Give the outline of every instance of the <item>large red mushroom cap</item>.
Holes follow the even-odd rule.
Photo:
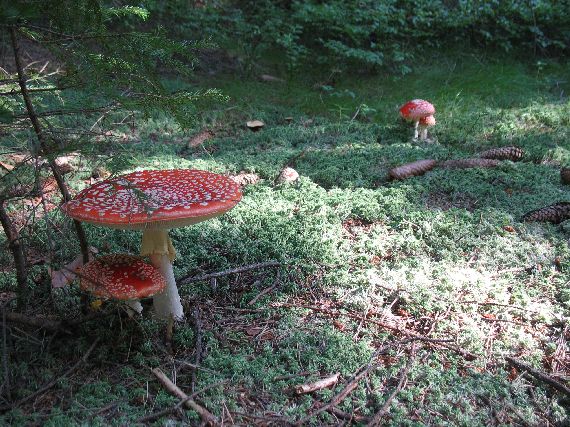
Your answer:
[[[147,263],[140,257],[123,254],[114,254],[100,257],[84,265],[80,271],[80,283],[81,289],[99,297],[120,300],[133,300],[152,296],[163,291],[166,286],[166,281],[157,268]]]
[[[424,100],[419,99],[415,99],[404,104],[400,109],[400,115],[406,120],[416,121],[424,117],[431,116],[435,113],[435,109],[433,105],[429,102]]]
[[[128,229],[166,229],[185,226],[218,216],[233,208],[242,199],[239,185],[229,178],[219,174],[198,170],[179,169],[181,170],[151,170],[136,172],[102,181],[80,192],[75,198],[64,205],[63,210],[73,219],[115,228]]]

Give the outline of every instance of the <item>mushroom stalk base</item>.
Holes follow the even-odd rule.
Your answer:
[[[143,308],[139,300],[133,299],[135,300],[129,300],[125,302],[128,307],[128,309],[127,309],[131,315],[137,314],[141,314],[143,310]]]
[[[415,120],[414,123],[414,139],[418,139],[418,134],[419,120]]]
[[[150,256],[150,260],[154,267],[158,268],[166,281],[166,287],[164,291],[158,294],[153,297],[153,306],[156,314],[159,318],[168,319],[172,316],[176,320],[180,320],[184,318],[184,314],[183,309],[173,273],[172,262],[175,257],[175,252],[171,240],[168,235],[168,230],[157,229],[145,230],[142,237],[141,255],[146,256]]]
[[[177,287],[175,281],[172,265],[167,255],[161,255],[155,254],[150,256],[151,263],[159,270],[166,280],[166,287],[164,291],[158,294],[153,297],[153,307],[157,316],[160,318],[167,319],[171,316],[176,320],[182,320],[184,317],[184,313]]]

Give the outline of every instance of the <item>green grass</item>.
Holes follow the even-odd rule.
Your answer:
[[[301,397],[287,391],[295,385],[340,371],[342,384],[369,359],[378,345],[393,338],[394,332],[346,315],[368,313],[384,322],[424,333],[436,317],[430,338],[452,339],[454,344],[479,356],[469,361],[450,350],[421,344],[407,383],[384,420],[387,425],[517,425],[525,421],[533,425],[568,422],[567,400],[527,375],[513,374],[502,357],[511,354],[548,371],[553,353],[568,340],[569,308],[570,225],[522,224],[519,216],[530,210],[570,198],[570,189],[559,182],[559,164],[570,163],[569,66],[552,62],[540,67],[493,57],[459,55],[426,59],[411,76],[370,78],[343,76],[332,90],[313,89],[319,77],[306,77],[286,83],[266,83],[229,76],[207,77],[202,84],[222,88],[232,100],[209,114],[186,135],[169,120],[161,117],[138,123],[120,144],[94,144],[78,170],[68,176],[74,190],[84,187],[93,165],[102,164],[116,174],[139,168],[197,168],[230,174],[246,171],[258,174],[261,181],[244,189],[244,199],[235,209],[220,218],[170,232],[179,255],[174,266],[178,278],[274,259],[283,262],[281,270],[260,270],[218,279],[215,289],[207,282],[182,287],[189,319],[193,307],[200,307],[204,353],[195,388],[226,380],[198,397],[200,402],[227,422],[254,423],[238,413],[299,420],[313,409],[315,399],[326,403],[342,386]],[[12,397],[23,398],[80,357],[97,334],[103,339],[87,365],[39,398],[0,416],[0,424],[123,425],[176,403],[153,378],[148,368],[159,366],[186,391],[190,390],[191,370],[179,361],[194,362],[196,331],[190,319],[176,328],[171,355],[162,342],[164,326],[150,319],[121,319],[115,314],[85,325],[78,337],[39,335],[35,338],[10,327],[10,368],[13,381],[20,381]],[[444,159],[468,157],[491,146],[520,145],[527,153],[522,163],[505,162],[495,169],[437,170],[398,183],[385,180],[389,167],[424,158]],[[409,357],[410,345],[391,348],[383,362],[338,408],[369,417],[379,410],[396,385],[399,372]],[[398,120],[397,107],[412,97],[430,99],[436,106],[435,145],[410,141],[412,129]],[[79,293],[75,286],[46,294],[47,280],[42,265],[33,268],[37,313],[78,314]],[[87,226],[90,242],[103,252],[137,252],[141,234]],[[79,252],[69,221],[56,211],[49,218],[59,228],[55,265],[70,261]],[[275,185],[280,169],[291,162],[302,177],[297,184]],[[212,129],[216,136],[199,147],[187,148],[188,138],[205,127]],[[31,246],[42,247],[48,239],[41,219],[27,235]],[[1,254],[4,267],[0,282],[6,291],[15,285],[8,254]],[[261,132],[251,133],[243,126],[248,119],[261,119],[267,124]],[[312,419],[312,425],[336,425],[338,420],[327,412]],[[197,421],[195,413],[169,415],[174,425]],[[301,306],[327,307],[343,314],[335,318]],[[279,286],[250,305],[251,299],[276,282]]]

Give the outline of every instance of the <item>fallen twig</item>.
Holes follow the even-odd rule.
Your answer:
[[[409,358],[405,366],[402,370],[400,375],[400,379],[397,386],[387,399],[382,407],[374,416],[367,425],[371,427],[380,425],[380,422],[383,416],[389,411],[391,403],[404,386],[407,380],[407,376],[412,366],[415,359],[415,347],[413,347]]]
[[[409,338],[404,340],[389,343],[381,347],[375,351],[369,363],[360,367],[342,389],[342,390],[333,397],[328,403],[321,406],[312,412],[308,414],[303,418],[295,423],[296,426],[301,426],[306,424],[313,417],[323,412],[328,411],[332,408],[337,406],[341,402],[357,387],[360,380],[370,372],[376,368],[380,362],[377,359],[380,354],[384,353],[387,349],[396,345],[401,345],[415,340],[415,338]]]
[[[295,392],[300,395],[301,394],[306,394],[332,386],[337,383],[340,373],[335,374],[328,377],[315,382],[303,384],[295,386]]]
[[[218,272],[211,273],[199,276],[186,276],[176,280],[179,285],[182,285],[194,282],[203,281],[228,275],[235,274],[256,269],[280,266],[282,264],[278,261],[268,261],[259,263],[247,265]]]
[[[43,317],[38,317],[28,316],[20,313],[10,312],[5,312],[6,321],[11,322],[18,323],[26,325],[44,329],[56,332],[61,332],[70,333],[70,331],[66,329],[61,321],[48,319]]]
[[[281,270],[278,270],[276,280],[275,278],[275,283],[271,286],[264,289],[258,294],[248,302],[248,305],[253,305],[260,298],[264,295],[271,292],[279,286],[280,282],[280,274]]]
[[[176,405],[170,407],[160,411],[155,412],[143,417],[139,418],[136,422],[136,424],[143,424],[157,419],[175,412],[179,410],[184,405],[189,401],[211,388],[218,386],[227,382],[227,380],[223,380],[209,385],[195,392],[179,401]]]
[[[205,424],[209,426],[216,426],[220,424],[216,417],[205,408],[199,405],[178,387],[158,368],[153,368],[152,372],[166,389],[171,393],[184,400],[183,405],[199,414]]]
[[[195,307],[193,311],[193,315],[196,332],[195,349],[195,359],[194,363],[195,367],[192,368],[191,381],[191,391],[193,392],[195,391],[196,377],[197,367],[199,367],[201,362],[202,356],[202,326],[200,316],[199,308]]]
[[[329,309],[307,305],[301,305],[286,303],[276,305],[274,306],[278,307],[304,308],[334,316],[345,316],[373,324],[399,333],[430,344],[443,347],[453,351],[461,355],[465,360],[472,361],[477,359],[477,355],[449,343],[452,340],[442,339],[437,339],[429,338],[412,331],[405,328],[399,328],[377,320],[368,318],[356,313],[334,311]]]
[[[546,383],[555,389],[569,396],[570,396],[570,388],[562,383],[553,378],[545,373],[540,371],[521,361],[510,356],[506,356],[505,360],[512,365],[518,368],[526,371],[530,374],[537,379]]]
[[[14,403],[5,406],[0,409],[2,411],[15,408],[34,398],[48,390],[54,386],[62,379],[68,376],[76,370],[87,360],[99,342],[99,338],[97,338],[92,344],[79,361],[78,361],[71,367],[62,374],[56,378],[46,384],[36,391]]]
[[[10,372],[9,366],[8,353],[6,326],[6,312],[2,306],[2,341],[3,345],[2,350],[3,363],[4,375],[4,381],[0,390],[0,392],[3,392],[8,399],[11,400]]]

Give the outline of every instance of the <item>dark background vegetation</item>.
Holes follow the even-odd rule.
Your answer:
[[[151,1],[145,2],[51,1],[1,2],[0,200],[17,233],[26,273],[22,283],[8,233],[0,233],[1,367],[0,423],[11,425],[69,425],[200,424],[197,413],[175,407],[178,400],[161,387],[149,370],[158,366],[184,390],[226,424],[280,425],[307,419],[306,425],[364,424],[390,404],[381,421],[388,425],[567,425],[568,396],[506,360],[515,356],[568,387],[570,224],[521,223],[523,213],[569,198],[569,187],[560,183],[559,168],[570,163],[570,69],[567,59],[570,43],[570,1]],[[243,202],[225,216],[171,232],[179,254],[174,266],[177,277],[195,276],[274,259],[281,266],[192,282],[180,287],[188,317],[167,339],[167,325],[153,318],[149,305],[141,317],[129,318],[120,304],[109,301],[82,313],[85,298],[75,284],[53,289],[49,271],[58,271],[81,253],[77,230],[58,208],[65,197],[53,180],[58,170],[72,194],[98,180],[137,169],[200,168],[235,177],[245,184]],[[386,178],[389,168],[426,157],[441,160],[473,157],[486,148],[516,144],[526,151],[522,162],[505,161],[495,169],[435,170],[423,176],[392,183]],[[434,102],[438,123],[431,133],[433,143],[411,142],[411,128],[398,119],[398,107],[413,97]],[[140,234],[83,225],[88,243],[100,253],[138,252]],[[29,87],[45,144],[32,124],[21,94],[10,33],[15,29]],[[341,391],[370,360],[377,364],[334,409],[312,415]],[[338,385],[307,395],[296,395],[294,386],[340,373]],[[284,166],[294,167],[302,177],[295,184],[278,184],[277,177]],[[253,134],[244,125],[251,118],[265,121],[264,130]],[[8,321],[4,313],[20,313],[29,323]],[[81,359],[95,341],[98,345],[67,375],[66,370]],[[170,408],[162,417],[146,421],[143,417]],[[66,156],[67,170],[56,162]],[[450,340],[446,346],[429,340]]]

